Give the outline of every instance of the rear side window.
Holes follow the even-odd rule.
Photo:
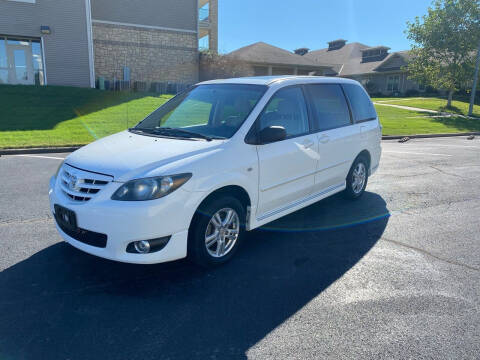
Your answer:
[[[364,121],[373,120],[377,117],[376,111],[370,99],[364,90],[359,85],[349,84],[344,84],[343,87],[348,98],[351,106],[355,121],[356,122],[360,122]]]
[[[297,87],[290,87],[278,91],[271,99],[261,115],[259,120],[260,122],[260,131],[265,128],[271,126],[281,126],[285,128],[288,137],[293,137],[305,134],[309,132],[307,109],[301,88]]]
[[[340,85],[336,84],[314,84],[306,86],[311,101],[317,128],[320,131],[343,127],[351,124],[350,114],[346,100]]]

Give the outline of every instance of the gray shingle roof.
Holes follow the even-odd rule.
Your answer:
[[[292,65],[309,67],[320,68],[330,67],[328,66],[330,65],[317,62],[315,59],[310,59],[305,56],[301,56],[288,51],[263,42],[259,42],[243,47],[232,52],[227,55],[245,61],[253,63],[276,65]]]
[[[408,60],[408,51],[395,52],[390,54],[382,60],[362,63],[362,50],[375,49],[380,47],[372,47],[356,42],[347,44],[341,48],[336,50],[328,50],[328,48],[312,51],[302,57],[318,62],[320,64],[336,64],[333,68],[338,76],[349,76],[359,74],[375,73],[376,72],[393,57],[400,56],[406,63]]]

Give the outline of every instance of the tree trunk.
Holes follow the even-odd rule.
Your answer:
[[[448,94],[447,107],[448,108],[452,107],[451,106],[453,94],[453,90],[449,90]]]

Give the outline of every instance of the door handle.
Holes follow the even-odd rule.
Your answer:
[[[314,142],[310,140],[305,140],[302,145],[305,147],[303,148],[307,148],[307,149],[312,147],[314,144]]]
[[[329,136],[327,135],[322,135],[319,140],[320,142],[324,144],[329,142],[330,140]]]

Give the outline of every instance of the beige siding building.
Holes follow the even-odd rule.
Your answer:
[[[94,76],[92,72],[93,62],[89,41],[90,17],[90,4],[84,0],[71,0],[67,1],[49,0],[0,0],[0,83],[19,84],[47,84],[69,85],[86,87],[94,85]]]
[[[316,61],[263,42],[258,42],[251,45],[243,47],[232,52],[227,55],[233,59],[244,62],[249,65],[249,71],[244,75],[249,76],[287,75],[315,75],[319,76],[332,71],[331,67],[324,64],[320,64]]]
[[[218,36],[218,0],[144,0],[140,2],[127,0],[0,0],[0,83],[17,84],[43,84],[94,87],[99,81],[110,86],[131,86],[138,83],[149,86],[153,83],[169,83],[192,84],[198,80],[198,55],[199,43],[207,41],[207,48],[217,52]]]

